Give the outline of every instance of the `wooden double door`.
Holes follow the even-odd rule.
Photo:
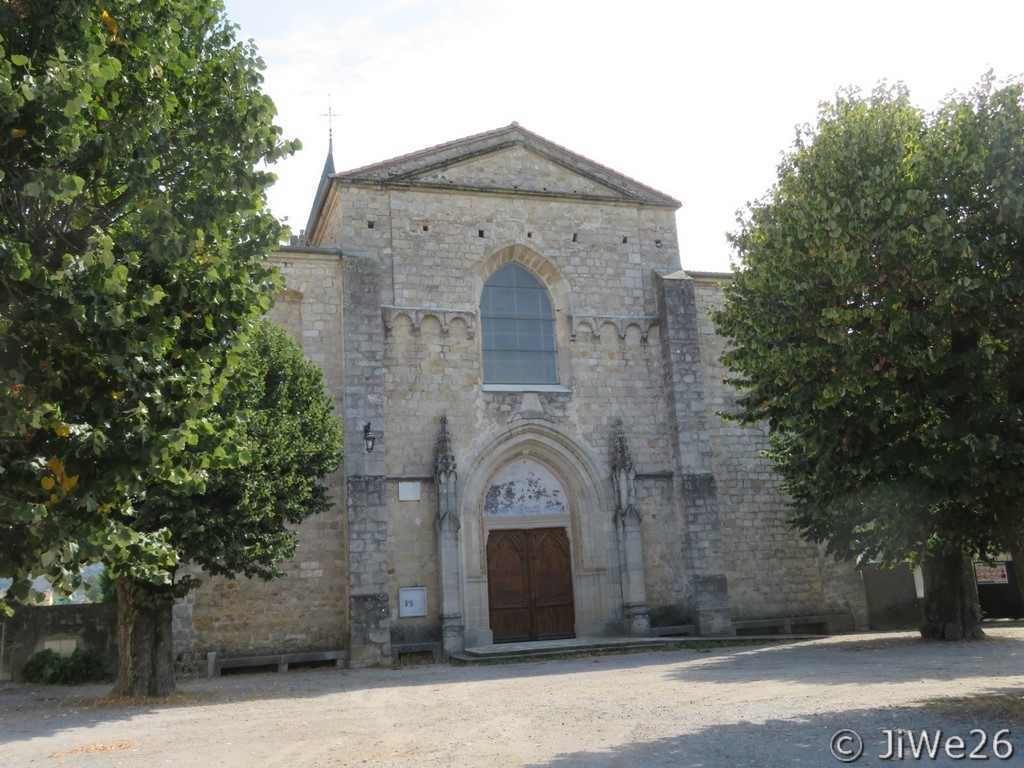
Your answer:
[[[495,643],[570,638],[575,636],[572,578],[569,542],[564,528],[538,528],[540,529],[490,531],[487,542],[488,588],[490,612],[490,625]]]

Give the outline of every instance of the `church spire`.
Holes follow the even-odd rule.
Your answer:
[[[328,118],[328,150],[315,197],[305,230],[300,238],[303,244],[309,244],[309,236],[313,233],[313,228],[325,201],[331,177],[335,172],[333,156],[333,118],[335,114],[332,108],[330,94],[328,94],[328,111],[320,115]]]
[[[328,118],[328,135],[329,141],[327,157],[321,179],[321,186],[324,182],[324,179],[331,174],[335,173],[335,169],[333,159],[333,119],[334,115],[331,103],[331,95],[329,92],[328,97],[328,111],[320,115]]]

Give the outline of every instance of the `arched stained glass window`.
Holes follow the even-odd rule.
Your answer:
[[[495,271],[484,285],[481,300],[483,379],[485,384],[557,384],[554,314],[546,287],[533,273],[517,263],[510,263]]]

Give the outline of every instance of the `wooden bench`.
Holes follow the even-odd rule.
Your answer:
[[[207,676],[211,678],[220,676],[222,670],[232,668],[248,668],[276,666],[278,672],[287,672],[290,664],[333,661],[336,667],[344,667],[347,660],[347,652],[340,650],[328,651],[302,652],[232,657],[219,657],[216,652],[207,653]]]
[[[831,634],[837,632],[850,625],[850,616],[843,614],[822,614],[814,615],[745,620],[734,621],[733,626],[738,635],[745,631],[750,634],[749,630],[776,630],[776,633],[787,634],[794,634],[794,627],[814,627],[814,632],[801,632],[807,634]]]

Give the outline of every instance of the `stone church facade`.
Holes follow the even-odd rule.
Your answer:
[[[353,171],[334,173],[330,156],[303,241],[271,256],[288,283],[272,314],[322,368],[346,432],[345,466],[332,478],[335,509],[301,525],[299,553],[286,566],[287,578],[270,583],[210,579],[176,609],[176,641],[182,654],[247,654],[344,648],[353,667],[389,662],[393,651],[439,643],[445,654],[491,642],[677,633],[724,635],[791,617],[827,618],[832,629],[867,625],[861,576],[790,532],[776,478],[760,454],[765,434],[721,420],[734,401],[718,359],[723,344],[707,318],[729,276],[681,271],[675,221],[677,201],[514,124]]]

